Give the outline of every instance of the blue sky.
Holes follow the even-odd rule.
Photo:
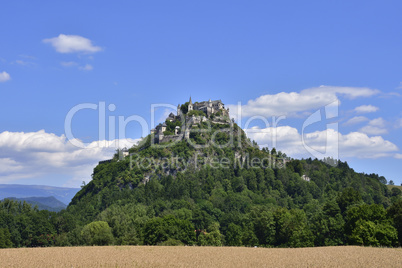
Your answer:
[[[151,128],[151,104],[182,104],[191,96],[195,100],[221,99],[231,110],[231,115],[242,121],[242,128],[250,128],[249,136],[260,144],[272,147],[272,132],[276,133],[276,147],[293,157],[309,157],[301,141],[303,124],[315,112],[335,101],[340,102],[336,107],[337,116],[331,119],[338,127],[328,130],[325,121],[306,126],[303,136],[311,148],[322,148],[322,142],[329,139],[332,145],[336,141],[339,156],[358,172],[377,173],[398,184],[402,183],[399,167],[402,161],[402,113],[400,108],[402,89],[402,40],[400,11],[402,7],[401,1],[120,1],[83,1],[79,3],[68,1],[7,1],[2,4],[0,22],[2,26],[0,48],[0,183],[44,184],[58,186],[79,186],[83,180],[89,180],[93,168],[99,160],[110,158],[114,147],[99,146],[98,140],[118,140],[118,129],[115,137],[106,133],[104,138],[99,136],[99,108],[105,103],[106,130],[111,118],[142,117]],[[73,146],[66,135],[65,120],[72,108],[85,104],[96,105],[97,109],[82,109],[73,116],[71,129],[75,138],[83,143],[82,148]],[[124,135],[126,143],[141,138],[143,129],[139,123],[132,122],[127,125]],[[156,122],[160,122],[168,110],[160,107],[154,117]],[[254,115],[268,118],[269,126],[257,120],[245,125]],[[236,117],[235,108],[240,101],[242,109],[242,117]],[[272,117],[286,117],[274,126]],[[112,103],[115,109],[108,109]]]

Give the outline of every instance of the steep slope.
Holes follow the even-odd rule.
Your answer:
[[[181,125],[181,131],[190,131],[185,139],[185,133],[177,139],[170,133],[180,124],[175,121],[166,121],[166,132],[172,139],[157,139],[154,133],[144,138],[142,142],[129,150],[128,157],[117,152],[112,161],[100,164],[94,169],[93,180],[80,190],[67,208],[66,215],[75,215],[78,227],[105,221],[111,228],[116,244],[168,244],[289,246],[293,247],[356,244],[393,246],[397,244],[397,232],[391,219],[386,214],[385,208],[401,199],[400,195],[394,197],[382,182],[384,178],[374,174],[369,175],[357,173],[344,162],[327,158],[325,162],[316,159],[294,160],[275,150],[259,149],[256,143],[248,140],[244,132],[233,122],[218,122],[208,117],[208,121],[192,123],[190,127]],[[374,228],[369,238],[362,238],[367,232],[355,233],[368,227]],[[71,232],[71,240],[78,241],[77,233]],[[363,221],[366,227],[359,227]]]

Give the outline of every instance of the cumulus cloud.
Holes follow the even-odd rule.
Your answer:
[[[30,178],[44,176],[65,174],[73,180],[81,183],[83,178],[89,180],[92,171],[98,161],[111,158],[117,148],[130,147],[135,144],[138,140],[127,139],[123,140],[103,141],[95,141],[86,145],[82,143],[82,146],[78,147],[74,146],[64,135],[59,136],[52,133],[47,133],[43,130],[35,132],[9,132],[7,131],[0,133],[0,183],[9,182],[23,178]]]
[[[362,116],[357,116],[355,117],[354,117],[350,119],[342,125],[348,126],[346,125],[354,125],[370,120],[366,117]]]
[[[369,135],[379,135],[388,133],[388,131],[386,127],[387,122],[382,118],[381,117],[369,121],[368,125],[365,126],[360,129],[360,131]]]
[[[369,97],[379,93],[379,91],[374,89],[359,87],[346,87],[324,86],[323,86],[303,90],[300,92],[282,92],[272,95],[269,94],[261,96],[253,100],[249,100],[246,105],[241,105],[239,110],[237,105],[228,105],[232,115],[236,119],[240,117],[261,116],[278,116],[283,115],[287,116],[320,108],[335,102],[339,101],[338,96],[343,96],[350,99],[354,99],[360,97]]]
[[[76,53],[80,52],[89,53],[93,53],[98,52],[102,50],[102,48],[98,46],[93,46],[92,41],[84,37],[76,35],[68,35],[60,34],[59,36],[43,40],[44,43],[50,43],[54,47],[57,52],[62,53]]]
[[[378,111],[379,109],[378,107],[370,105],[361,105],[363,106],[356,107],[354,110],[359,113],[370,113]]]
[[[369,158],[389,157],[398,150],[397,146],[391,142],[386,140],[379,136],[373,137],[369,137],[364,133],[354,132],[344,135],[335,130],[331,129],[302,134],[295,128],[288,126],[282,126],[278,127],[261,128],[255,127],[245,130],[249,138],[255,141],[261,146],[271,148],[273,147],[286,153],[290,156],[298,158],[303,157],[321,158],[329,156],[342,159],[346,157]]]
[[[6,72],[4,71],[0,73],[0,82],[5,82],[11,79],[10,75]]]

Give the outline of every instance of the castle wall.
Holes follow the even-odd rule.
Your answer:
[[[180,134],[176,135],[166,135],[162,137],[164,138],[160,139],[159,143],[174,141],[179,141],[183,139],[183,134]]]

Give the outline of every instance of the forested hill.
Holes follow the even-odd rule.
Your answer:
[[[23,198],[7,197],[6,199],[22,202],[26,201],[25,202],[33,206],[37,206],[39,210],[46,210],[58,212],[66,208],[68,206],[63,203],[52,196],[48,197],[31,197]]]
[[[65,204],[69,204],[74,196],[79,190],[79,188],[74,188],[58,187],[39,185],[30,185],[8,184],[0,184],[0,200],[5,198],[12,197],[18,198],[39,197],[48,197],[52,196],[59,200]]]
[[[193,127],[201,130],[210,127],[212,132],[197,132],[190,134],[190,139],[166,144],[152,145],[152,135],[148,136],[138,145],[129,150],[131,155],[124,157],[117,152],[112,161],[100,164],[94,170],[93,179],[78,192],[66,210],[46,216],[48,224],[38,232],[27,234],[18,229],[19,216],[27,212],[35,220],[41,212],[29,211],[23,207],[15,208],[10,217],[10,203],[0,205],[0,227],[5,235],[10,234],[12,246],[105,244],[190,245],[290,247],[340,245],[351,244],[355,245],[398,246],[402,240],[402,203],[400,191],[388,189],[384,183],[386,179],[375,174],[370,175],[357,173],[344,162],[332,160],[324,162],[316,159],[293,160],[274,149],[260,148],[254,143],[249,141],[244,133],[236,124],[232,125],[232,134],[225,131],[230,125],[201,123]],[[40,235],[51,235],[50,242],[43,242]]]

